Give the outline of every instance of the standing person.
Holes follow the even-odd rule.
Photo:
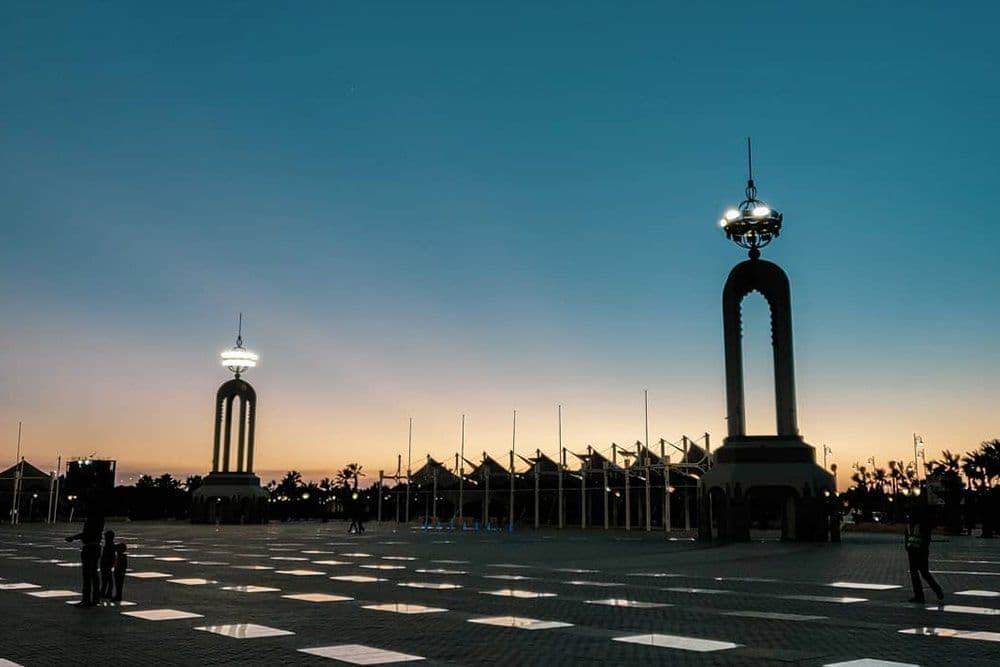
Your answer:
[[[118,542],[115,546],[114,574],[115,592],[113,602],[122,602],[123,589],[127,567],[128,558],[126,553],[127,549],[126,544]]]
[[[925,599],[921,580],[921,576],[936,594],[939,603],[943,602],[944,598],[943,590],[929,571],[929,547],[931,540],[932,524],[929,510],[924,506],[917,506],[911,513],[905,539],[905,545],[908,557],[910,575],[914,596],[908,601],[914,603],[924,603]]]
[[[100,595],[98,572],[102,532],[104,527],[104,516],[95,497],[91,495],[87,507],[87,515],[81,532],[65,538],[68,543],[78,539],[82,541],[81,553],[82,579],[83,586],[81,600],[77,605],[81,608],[94,606],[98,603]]]
[[[105,599],[109,599],[113,598],[114,583],[112,575],[112,571],[115,560],[115,545],[114,543],[115,533],[109,530],[104,533],[104,546],[100,558],[100,596]]]

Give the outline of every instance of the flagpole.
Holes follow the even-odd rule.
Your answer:
[[[405,520],[408,526],[410,521],[410,497],[412,481],[412,435],[413,419],[409,417],[408,444],[408,456],[407,479],[406,499]]]
[[[22,422],[18,421],[18,431],[16,453],[16,463],[17,467],[14,478],[14,492],[12,500],[11,521],[11,526],[19,522],[20,496],[20,492],[22,484],[23,468],[23,461],[21,458],[21,444]]]
[[[508,531],[513,532],[513,527],[515,483],[514,460],[516,448],[516,408],[513,412],[512,439],[512,447],[510,455],[510,488],[509,511],[509,520]]]
[[[459,505],[458,510],[459,530],[464,529],[463,506],[464,482],[464,470],[465,422],[465,415],[462,413],[461,422],[461,439],[459,465]]]

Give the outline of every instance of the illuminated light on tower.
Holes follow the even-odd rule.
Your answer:
[[[744,200],[735,208],[728,209],[718,223],[725,232],[727,237],[739,246],[749,250],[750,259],[759,259],[761,249],[780,235],[783,218],[781,213],[758,198],[752,170],[752,146],[749,136],[747,140],[748,162],[748,177]]]

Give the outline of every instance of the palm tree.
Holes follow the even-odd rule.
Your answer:
[[[353,485],[353,489],[357,491],[360,478],[366,475],[362,472],[363,467],[357,463],[350,463],[344,468],[336,473],[336,480],[339,486],[350,487]]]

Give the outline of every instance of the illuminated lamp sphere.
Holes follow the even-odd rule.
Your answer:
[[[238,377],[248,369],[256,367],[259,358],[257,354],[237,344],[238,345],[221,353],[221,365],[227,368]]]

